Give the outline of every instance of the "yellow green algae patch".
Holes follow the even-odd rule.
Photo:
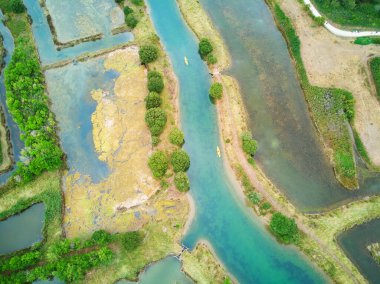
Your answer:
[[[116,79],[114,87],[114,94],[109,94],[102,90],[94,90],[91,95],[97,103],[96,109],[92,116],[93,130],[93,141],[100,160],[106,162],[111,171],[108,177],[97,184],[92,182],[90,178],[77,173],[71,175],[69,174],[64,178],[66,211],[64,221],[65,231],[68,237],[89,235],[93,231],[101,228],[113,233],[138,229],[150,219],[147,209],[137,208],[149,199],[160,187],[158,182],[152,176],[146,162],[151,151],[151,141],[150,134],[144,122],[145,108],[144,98],[147,94],[146,79],[146,69],[140,65],[137,47],[130,47],[126,49],[116,51],[106,56],[105,64],[106,70],[113,69],[121,75]]]
[[[181,258],[183,264],[183,268],[184,272],[188,275],[197,283],[232,283],[228,274],[223,266],[218,261],[214,254],[208,246],[208,244],[202,241],[197,244],[193,251],[186,251],[182,253]]]

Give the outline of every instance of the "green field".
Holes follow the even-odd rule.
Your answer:
[[[318,10],[322,14],[327,18],[337,24],[347,26],[369,28],[376,29],[380,29],[380,16],[379,3],[375,0],[364,1],[344,0],[339,1],[335,0],[328,1],[324,0],[312,0]]]

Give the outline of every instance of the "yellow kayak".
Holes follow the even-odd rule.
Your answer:
[[[218,146],[217,147],[217,153],[218,157],[221,157],[221,152]]]
[[[186,56],[185,55],[184,60],[185,64],[188,65],[188,60]]]

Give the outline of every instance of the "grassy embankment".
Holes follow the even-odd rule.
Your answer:
[[[356,1],[352,0],[334,1],[313,0],[313,2],[320,13],[324,15],[335,23],[341,25],[345,26],[369,28],[376,29],[380,29],[380,19],[378,10],[377,5],[375,1]]]
[[[378,99],[380,100],[380,57],[376,57],[372,59],[369,62],[373,78],[376,87],[377,95]]]

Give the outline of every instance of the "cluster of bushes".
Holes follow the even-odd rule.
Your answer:
[[[359,37],[355,39],[354,43],[360,45],[378,44],[380,44],[380,38],[378,37]]]
[[[251,156],[254,156],[257,150],[257,141],[253,139],[252,134],[249,132],[243,132],[241,136],[242,148],[245,153]]]
[[[87,253],[74,255],[62,258],[52,262],[46,262],[42,265],[30,270],[21,271],[7,275],[0,275],[0,283],[29,283],[41,279],[47,279],[53,277],[58,277],[61,281],[70,282],[78,281],[84,279],[84,277],[89,270],[97,266],[109,263],[113,257],[113,253],[108,247],[103,247],[98,250]]]
[[[216,82],[212,84],[209,91],[209,95],[212,101],[215,102],[217,100],[221,99],[223,94],[223,87],[221,83]]]
[[[271,231],[277,239],[281,242],[285,244],[297,243],[298,242],[300,237],[300,233],[296,223],[294,219],[290,218],[289,218],[278,212],[277,212],[272,215],[269,226]]]
[[[213,47],[210,41],[206,38],[202,38],[199,43],[199,49],[198,51],[202,59],[202,60],[206,60],[208,63],[209,64],[216,64],[217,62],[217,58],[212,54],[213,50]]]
[[[40,261],[42,256],[41,252],[37,251],[31,251],[19,256],[19,255],[14,256],[10,258],[3,260],[0,263],[0,272],[9,271],[14,271],[23,269],[31,266],[36,264]]]
[[[125,6],[123,9],[125,17],[125,21],[128,27],[133,28],[131,29],[135,28],[138,23],[138,19],[136,17],[133,9],[128,6]]]
[[[23,13],[26,9],[24,5],[22,0],[10,0],[10,5],[11,11],[18,14],[19,13]]]
[[[48,107],[48,99],[45,93],[44,83],[44,79],[36,53],[33,47],[22,39],[18,41],[11,60],[5,72],[6,99],[9,110],[22,132],[21,138],[25,143],[25,148],[22,153],[26,160],[24,163],[19,162],[15,174],[20,178],[22,182],[28,182],[46,170],[54,170],[59,169],[62,165],[63,152],[61,151],[55,131],[56,127],[54,117]]]

